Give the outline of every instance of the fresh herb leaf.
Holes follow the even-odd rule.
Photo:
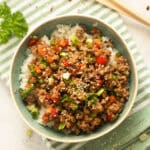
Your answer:
[[[6,3],[6,2],[2,3],[0,5],[0,18],[3,18],[4,19],[11,16],[11,11],[9,7]]]
[[[23,37],[27,32],[28,30],[28,25],[22,13],[18,11],[13,13],[14,14],[11,14],[11,10],[8,5],[7,6],[6,2],[5,2],[0,4],[0,18],[2,18],[2,20],[0,26],[0,44],[6,43],[12,35],[14,35],[19,38]]]
[[[27,32],[28,30],[28,25],[22,13],[18,11],[12,14],[12,32],[19,38],[23,37]]]
[[[11,32],[9,30],[1,28],[3,27],[1,25],[0,27],[0,44],[8,42],[9,39],[11,35]]]

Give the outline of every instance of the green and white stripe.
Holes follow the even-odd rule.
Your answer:
[[[150,81],[149,72],[145,66],[143,60],[136,47],[135,43],[130,35],[119,14],[97,3],[93,0],[71,0],[73,1],[65,0],[43,0],[45,1],[39,0],[7,0],[9,6],[11,7],[13,11],[20,10],[24,15],[27,19],[31,30],[36,27],[40,23],[58,15],[71,14],[75,13],[91,15],[103,20],[109,24],[118,31],[118,32],[123,38],[126,42],[131,51],[131,54],[134,56],[137,66],[139,80],[139,84],[138,95],[134,106],[131,112],[128,117],[123,124],[113,131],[107,135],[102,138],[87,143],[69,144],[55,142],[47,139],[43,139],[43,140],[50,150],[59,150],[68,149],[70,150],[85,149],[89,150],[92,149],[96,150],[101,148],[106,150],[115,149],[119,149],[123,146],[128,144],[131,139],[132,139],[149,126],[150,122],[145,116],[146,113],[150,113],[148,107],[150,104]],[[13,54],[17,49],[18,43],[19,45],[20,40],[13,38],[6,44],[0,46],[0,79],[4,80],[8,86],[9,82],[8,80],[9,72],[9,68],[11,63],[11,59]],[[139,120],[142,122],[144,119],[144,123],[139,124]],[[136,132],[133,128],[137,127]],[[54,11],[50,11],[52,7]],[[130,123],[130,125],[127,129],[127,127]],[[119,143],[115,142],[119,140]]]

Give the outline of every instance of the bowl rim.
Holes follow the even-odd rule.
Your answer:
[[[83,15],[77,14],[67,14],[69,15],[65,15],[55,16],[45,21],[45,20],[41,23],[37,25],[29,32],[27,34],[21,41],[17,47],[15,52],[13,56],[12,62],[10,68],[10,76],[9,74],[10,87],[9,85],[11,96],[16,107],[21,117],[28,126],[34,131],[43,137],[48,139],[53,140],[56,142],[71,143],[85,142],[99,138],[105,135],[120,125],[125,119],[128,115],[130,111],[133,106],[137,93],[138,82],[138,78],[136,66],[135,61],[129,50],[128,45],[115,28],[110,25],[102,20],[103,19],[97,18],[89,15],[81,14]],[[106,130],[99,133],[91,137],[86,137],[83,139],[75,139],[67,138],[69,139],[57,138],[46,135],[41,131],[40,131],[35,127],[26,119],[25,119],[24,115],[21,111],[17,104],[15,96],[13,93],[12,76],[13,69],[14,63],[17,57],[19,50],[22,45],[29,37],[29,36],[41,26],[50,22],[53,21],[64,18],[69,18],[71,17],[83,17],[89,19],[87,18],[94,20],[103,24],[108,28],[112,30],[120,39],[123,44],[124,44],[125,48],[129,54],[130,56],[133,67],[135,79],[134,93],[133,94],[132,99],[130,99],[130,104],[126,109],[126,111],[123,116],[121,116],[120,120],[115,123],[110,127]]]

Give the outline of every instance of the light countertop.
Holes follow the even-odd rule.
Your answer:
[[[41,142],[41,138],[35,132],[31,138],[30,138],[25,135],[26,131],[28,128],[19,115],[14,105],[9,92],[9,88],[4,85],[6,84],[2,82],[4,81],[0,81],[0,120],[1,118],[0,127],[0,146],[2,150],[46,150],[46,146]],[[124,21],[128,28],[135,41],[137,44],[138,49],[144,59],[144,60],[150,70],[150,27],[147,27],[136,22],[126,17],[123,17]],[[146,10],[146,6],[149,5],[150,7],[150,0],[138,0],[134,1],[128,0],[122,0],[126,3],[134,8],[142,14],[150,18],[150,10],[148,11]]]

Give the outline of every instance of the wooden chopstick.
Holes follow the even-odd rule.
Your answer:
[[[137,20],[138,21],[146,25],[150,26],[150,19],[146,18],[140,14],[136,12],[137,11],[131,9],[131,8],[128,7],[130,6],[125,6],[125,4],[124,4],[118,0],[95,0],[97,1],[104,5],[113,9],[122,14],[130,17]]]

